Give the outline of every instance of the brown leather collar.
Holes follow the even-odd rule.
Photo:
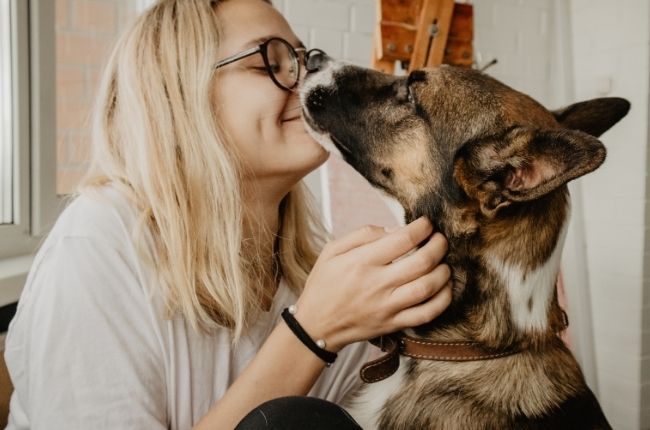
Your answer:
[[[437,341],[412,337],[399,332],[369,340],[387,354],[362,366],[360,373],[361,379],[367,383],[378,382],[394,374],[399,367],[400,354],[416,359],[442,361],[474,361],[494,359],[511,355],[521,352],[521,349],[514,349],[498,350],[490,349],[478,342],[466,341]],[[563,317],[561,331],[568,327],[568,316],[563,312]]]
[[[399,364],[399,356],[403,355],[417,359],[443,361],[473,361],[493,359],[517,353],[517,349],[501,351],[487,349],[481,344],[477,342],[460,341],[456,342],[444,342],[410,337],[402,333],[396,333],[373,339],[370,342],[379,347],[386,353],[384,356],[365,364],[360,371],[361,379],[367,383],[378,382],[390,376],[397,371]]]

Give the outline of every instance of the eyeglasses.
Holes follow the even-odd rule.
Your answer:
[[[264,68],[274,83],[280,88],[284,90],[290,91],[296,87],[300,78],[300,65],[304,65],[307,71],[312,71],[308,65],[309,57],[315,54],[324,55],[326,54],[318,49],[312,49],[308,51],[303,47],[295,48],[288,42],[281,38],[270,38],[258,46],[228,57],[216,63],[213,68],[217,69],[237,61],[259,53],[261,54],[264,62]]]

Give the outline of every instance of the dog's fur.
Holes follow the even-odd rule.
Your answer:
[[[411,73],[408,77],[396,77],[328,60],[319,72],[308,75],[300,94],[307,130],[329,150],[337,152],[372,184],[397,199],[404,208],[407,223],[425,214],[450,241],[446,261],[453,270],[453,300],[449,309],[432,323],[409,330],[409,334],[437,340],[473,340],[495,349],[521,348],[521,353],[493,360],[469,362],[423,361],[402,357],[399,372],[383,382],[368,385],[350,410],[365,429],[502,429],[571,428],[598,429],[610,427],[573,356],[557,336],[562,317],[556,295],[555,285],[569,213],[569,197],[566,183],[599,167],[607,151],[597,137],[625,116],[630,104],[621,98],[598,99],[573,105],[552,113],[530,98],[479,72],[445,66]]]

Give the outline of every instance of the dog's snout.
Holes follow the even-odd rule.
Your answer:
[[[323,108],[328,97],[330,93],[325,87],[319,86],[310,92],[307,99],[307,106],[310,112],[315,112]]]

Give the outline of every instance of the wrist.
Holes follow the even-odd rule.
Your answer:
[[[322,348],[333,353],[337,353],[348,344],[341,339],[340,333],[337,329],[334,324],[329,323],[325,320],[302,308],[301,304],[296,304],[296,308],[293,316],[298,322],[313,341],[323,340],[325,344]]]

